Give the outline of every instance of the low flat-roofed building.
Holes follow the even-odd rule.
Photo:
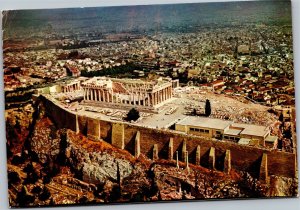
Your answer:
[[[257,146],[259,145],[263,146],[267,146],[271,148],[277,148],[277,136],[270,136],[270,129],[265,126],[255,125],[249,124],[235,123],[231,121],[224,120],[205,117],[188,116],[175,124],[175,130],[190,134],[202,136],[235,142],[239,144],[248,145],[253,145]]]
[[[272,149],[276,149],[278,144],[278,137],[276,136],[270,136],[272,135],[268,136],[265,140],[265,146]]]
[[[241,138],[238,142],[238,144],[243,145],[249,145],[251,141],[250,139],[245,138]]]
[[[229,140],[237,142],[240,140],[240,134],[242,131],[242,129],[238,128],[231,128],[230,126],[230,128],[224,131],[224,133],[223,137],[225,140]]]
[[[241,136],[241,138],[257,139],[261,140],[266,138],[270,133],[269,127],[256,125],[250,124],[234,123],[230,126],[233,128],[241,128],[243,129],[239,135]]]
[[[175,130],[181,131],[190,134],[200,135],[204,136],[217,138],[221,138],[223,134],[229,127],[232,123],[231,121],[227,121],[219,119],[200,117],[188,116],[183,119],[175,124]]]

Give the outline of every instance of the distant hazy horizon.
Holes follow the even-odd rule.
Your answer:
[[[227,2],[205,3],[193,3],[175,4],[153,5],[123,6],[84,8],[58,9],[28,10],[20,10],[4,12],[3,19],[4,39],[15,37],[29,32],[33,35],[42,31],[49,31],[49,28],[57,34],[75,33],[95,31],[103,33],[135,32],[133,31],[146,32],[157,30],[176,30],[180,31],[190,29],[205,27],[228,25],[257,24],[291,24],[291,1],[244,1],[242,2]]]

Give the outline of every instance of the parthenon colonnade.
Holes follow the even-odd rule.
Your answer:
[[[152,90],[151,92],[143,91],[134,91],[124,94],[126,93],[117,93],[119,92],[114,93],[112,89],[108,89],[95,87],[85,87],[84,90],[84,100],[87,101],[100,102],[120,104],[128,104],[142,106],[154,106],[164,102],[165,101],[171,98],[172,98],[172,86],[166,86],[168,87],[157,89],[159,90]]]

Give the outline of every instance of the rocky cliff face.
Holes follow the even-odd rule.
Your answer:
[[[16,154],[21,152],[23,147],[23,145],[29,134],[30,126],[32,124],[34,109],[32,105],[33,104],[26,104],[28,105],[18,108],[14,108],[6,110],[5,110],[6,132],[7,141],[7,145],[9,152],[9,153],[13,153]]]
[[[15,206],[20,206],[68,204],[115,202],[170,200],[195,199],[241,198],[252,197],[287,196],[295,196],[297,192],[297,184],[296,180],[277,177],[271,177],[270,184],[264,184],[253,178],[248,173],[236,171],[226,174],[190,164],[188,168],[181,162],[177,168],[175,161],[160,160],[154,161],[141,154],[137,159],[127,151],[116,148],[104,141],[94,141],[82,135],[66,129],[57,129],[49,117],[45,115],[44,108],[40,103],[31,131],[28,131],[28,143],[23,148],[22,153],[8,160],[10,205]]]
[[[79,137],[81,141],[84,137],[80,136],[75,136],[71,131],[67,131],[67,140],[68,146],[66,149],[66,160],[70,166],[74,168],[77,172],[82,173],[82,177],[83,181],[90,183],[97,184],[104,184],[108,180],[115,182],[119,179],[123,179],[127,177],[132,173],[133,167],[132,163],[128,160],[124,158],[118,158],[113,154],[115,153],[99,149],[99,151],[90,151],[91,147],[96,147],[100,144],[105,144],[104,142],[99,144],[93,145],[94,142],[89,143],[87,139],[84,140],[83,144],[77,144],[72,140]],[[88,147],[83,147],[85,143]]]

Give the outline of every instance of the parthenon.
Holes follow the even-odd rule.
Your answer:
[[[82,85],[84,93],[84,98],[83,103],[97,105],[102,105],[127,106],[131,106],[133,105],[140,108],[153,109],[157,108],[172,98],[174,84],[176,85],[179,81],[173,81],[170,79],[160,79],[152,81],[145,81],[137,79],[120,79],[104,77],[95,77],[91,79],[86,81]]]

